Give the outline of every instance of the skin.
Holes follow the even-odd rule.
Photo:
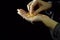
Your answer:
[[[34,13],[38,13],[42,11],[46,10],[52,7],[52,4],[47,2],[45,2],[41,0],[34,0],[30,2],[27,6],[27,8],[30,13],[30,14],[34,12]],[[39,7],[36,11],[33,10],[34,8],[38,3]]]
[[[27,6],[27,8],[29,12],[24,11],[26,10],[21,9],[17,9],[19,15],[21,16],[26,20],[31,22],[36,21],[36,22],[39,21],[43,22],[46,26],[52,30],[53,30],[58,23],[59,22],[57,22],[53,20],[47,16],[42,14],[41,12],[40,14],[38,13],[44,10],[48,10],[47,9],[51,8],[51,4],[47,2],[45,2],[41,0],[40,1],[38,0],[37,1],[35,0],[31,1]],[[34,7],[37,3],[42,5],[43,6],[39,6],[41,7],[35,11],[33,9]]]

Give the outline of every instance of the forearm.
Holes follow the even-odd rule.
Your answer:
[[[42,22],[49,28],[53,30],[58,23],[58,22],[55,21],[48,17],[43,17],[43,18]]]

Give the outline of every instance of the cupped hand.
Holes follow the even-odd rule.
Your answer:
[[[42,19],[43,14],[42,16],[42,14],[38,14],[32,13],[32,15],[29,15],[31,14],[22,9],[17,9],[19,15],[25,19],[26,20],[31,22],[36,21],[41,21]]]

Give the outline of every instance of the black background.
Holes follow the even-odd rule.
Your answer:
[[[36,22],[32,24],[21,17],[20,15],[17,14],[17,10],[19,8],[19,9],[21,8],[27,11],[27,6],[26,6],[31,0],[7,0],[7,1],[5,0],[6,2],[4,2],[4,4],[8,4],[3,6],[3,8],[6,8],[5,12],[7,13],[7,16],[5,15],[6,17],[5,17],[6,20],[6,17],[8,17],[7,19],[9,19],[9,21],[8,22],[5,21],[4,23],[7,23],[8,29],[9,31],[8,32],[9,32],[9,35],[10,36],[9,39],[15,39],[18,40],[18,39],[21,40],[22,39],[23,40],[23,39],[26,40],[26,39],[29,40],[29,39],[32,40],[33,39],[33,40],[52,40],[52,38],[51,38],[50,30],[43,23],[40,22]],[[56,21],[60,21],[57,19],[59,16],[57,17],[57,16],[55,16],[55,18],[54,18]],[[57,9],[56,7],[53,7],[56,8],[56,10],[55,11],[58,11],[58,13],[60,12],[58,10],[59,8]],[[56,15],[59,15],[59,14],[56,14]],[[9,25],[8,23],[10,23]],[[46,0],[47,1],[47,0]],[[54,0],[53,0],[54,1]],[[57,12],[56,12],[57,13]]]

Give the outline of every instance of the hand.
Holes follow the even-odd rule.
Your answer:
[[[40,0],[34,0],[30,2],[27,6],[29,12],[31,13],[36,12],[34,13],[39,13],[40,12],[48,9],[52,7],[52,4],[51,3]],[[38,3],[39,7],[35,12],[34,9],[34,8]]]
[[[42,14],[37,14],[33,13],[31,16],[30,13],[27,12],[22,9],[17,9],[19,15],[21,16],[26,20],[31,22],[36,21],[41,21],[42,19]]]

